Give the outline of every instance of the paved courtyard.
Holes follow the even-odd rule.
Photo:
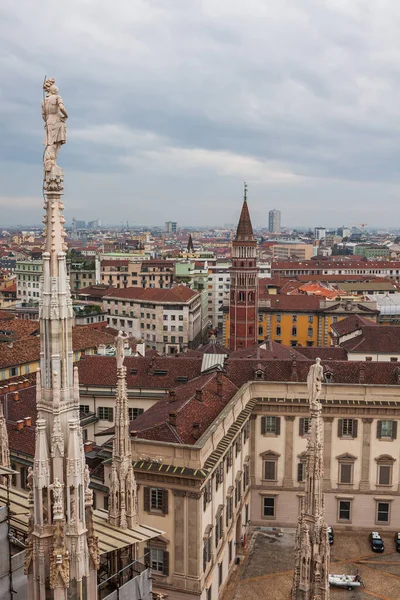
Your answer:
[[[393,534],[383,534],[385,552],[381,555],[373,553],[369,547],[367,532],[343,532],[335,531],[335,541],[331,549],[331,573],[360,574],[365,587],[351,591],[331,587],[331,600],[370,600],[374,598],[380,600],[400,600],[400,553],[395,552]],[[224,600],[289,600],[292,580],[294,549],[294,530],[283,530],[283,537],[277,537],[267,532],[254,531],[242,565],[234,573],[232,579],[224,594]]]

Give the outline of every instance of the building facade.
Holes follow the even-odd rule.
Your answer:
[[[153,289],[131,288],[110,290],[103,299],[103,309],[107,314],[106,318],[109,325],[122,330],[138,339],[144,339],[147,346],[160,352],[173,353],[182,352],[190,348],[195,348],[203,341],[205,334],[202,315],[202,299],[199,293],[185,286],[178,286],[174,288],[161,290]]]
[[[40,279],[42,275],[43,266],[42,265],[42,259],[38,260],[18,260],[16,264],[15,272],[17,280],[17,299],[24,303],[38,303],[40,294]]]

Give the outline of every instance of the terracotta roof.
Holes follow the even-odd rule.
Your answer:
[[[39,334],[39,321],[14,318],[12,319],[0,319],[0,341],[3,339],[18,341]]]
[[[238,225],[236,234],[235,241],[253,241],[254,239],[253,230],[252,226],[249,212],[247,202],[248,201],[244,200],[240,217]]]
[[[188,383],[173,390],[174,394],[161,400],[151,407],[136,419],[131,425],[131,435],[142,438],[189,444],[194,444],[212,423],[229,401],[238,389],[224,374],[215,372],[210,374],[199,376]]]
[[[342,343],[341,347],[352,353],[359,353],[400,354],[400,327],[396,326],[392,326],[362,325],[361,329],[362,334],[352,338]]]
[[[81,289],[75,294],[78,296],[83,295],[87,296],[88,295],[92,297],[101,299],[108,291],[114,289],[113,286],[109,286],[105,284],[98,284],[90,286]]]
[[[38,361],[40,356],[40,337],[33,337],[20,340],[11,344],[5,343],[0,344],[0,368],[4,368],[16,366]],[[96,348],[101,344],[114,344],[115,340],[113,336],[88,326],[78,326],[73,328],[72,333],[72,341],[73,351],[82,351]]]
[[[140,287],[129,287],[121,289],[110,289],[104,297],[107,298],[113,298],[133,300],[139,300],[151,302],[176,303],[187,303],[199,294],[188,287],[180,285],[170,289],[162,289],[148,288],[144,289]]]
[[[296,349],[298,353],[299,353],[308,359],[315,361],[316,358],[321,358],[322,361],[335,360],[339,360],[347,361],[347,353],[344,348],[339,346],[325,347],[303,347],[297,346]]]
[[[359,329],[363,326],[376,326],[376,324],[364,317],[360,315],[353,314],[337,322],[332,324],[331,328],[333,334],[335,334],[339,337],[341,337],[351,333]]]
[[[177,357],[151,356],[146,353],[146,357],[126,357],[124,363],[127,370],[127,384],[129,388],[147,388],[163,390],[170,389],[188,381],[200,375],[202,362],[202,357],[189,357],[182,355]],[[99,356],[85,356],[78,364],[80,385],[94,385],[108,387],[116,385],[117,374],[115,357]]]

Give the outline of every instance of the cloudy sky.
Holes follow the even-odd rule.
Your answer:
[[[116,0],[0,0],[0,224],[41,222],[41,196],[43,124],[40,111],[44,75],[55,77],[69,115],[66,144],[60,152],[59,163],[65,170],[65,202],[67,219],[102,219],[103,223],[160,224],[169,219],[192,226],[235,222],[239,214],[244,180],[248,181],[250,210],[256,226],[266,225],[269,208],[281,208],[283,225],[335,226],[365,222],[370,225],[399,226],[400,172],[400,2],[394,0]]]

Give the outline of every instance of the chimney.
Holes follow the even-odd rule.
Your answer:
[[[176,394],[175,390],[169,390],[169,402],[173,402],[176,398]]]
[[[360,363],[359,370],[359,383],[362,384],[365,382],[365,363]]]
[[[217,395],[221,397],[222,397],[223,393],[223,383],[222,374],[219,370],[219,372],[217,372]]]
[[[16,423],[16,430],[19,431],[23,429],[24,427],[24,420],[18,420]]]
[[[169,414],[169,418],[168,420],[170,425],[176,427],[176,421],[177,413],[175,412],[170,412]]]
[[[20,392],[16,391],[14,392],[13,392],[12,396],[13,400],[17,402],[18,400],[19,402],[19,393]]]
[[[293,359],[292,361],[292,365],[291,380],[294,381],[298,381],[297,367],[297,363],[296,359]]]
[[[84,452],[87,453],[91,452],[93,449],[93,442],[89,441],[86,441],[84,444]]]
[[[198,423],[193,423],[193,430],[192,432],[193,438],[197,440],[200,436],[200,424]]]
[[[32,418],[30,417],[25,417],[24,419],[24,423],[25,427],[31,427],[32,423]]]
[[[201,389],[197,389],[195,395],[195,399],[199,401],[199,402],[203,402],[203,391]]]
[[[97,354],[100,355],[105,356],[106,352],[106,345],[104,344],[100,344],[97,349]]]

